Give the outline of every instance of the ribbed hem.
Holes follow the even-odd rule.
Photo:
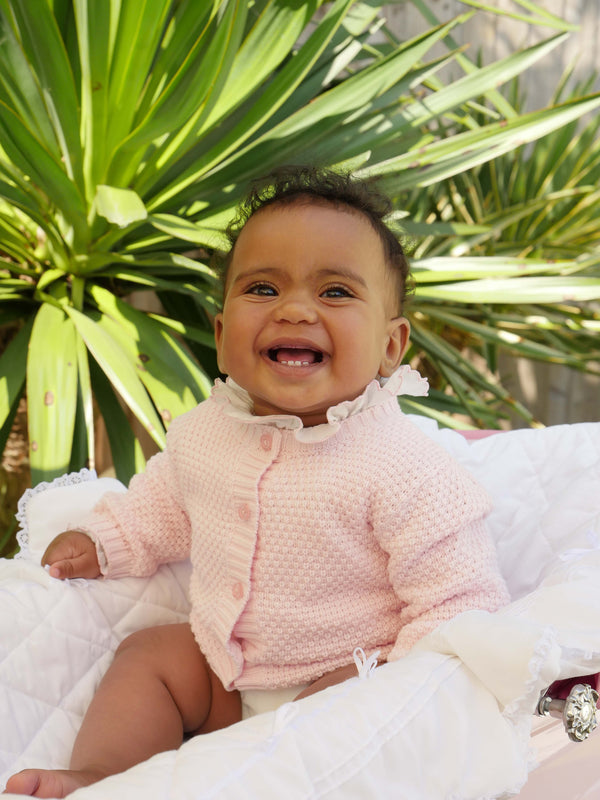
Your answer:
[[[103,575],[108,578],[119,578],[131,575],[131,553],[123,539],[120,531],[116,524],[102,514],[92,511],[88,515],[78,522],[78,529],[84,532],[92,538],[98,550],[101,542],[102,554],[99,552],[99,561]]]

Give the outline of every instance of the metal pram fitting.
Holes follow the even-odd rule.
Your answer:
[[[598,675],[592,675],[581,678],[560,681],[553,684],[541,695],[536,710],[537,716],[551,716],[562,719],[569,739],[575,742],[583,742],[597,726],[596,712],[599,694],[590,684],[598,685]],[[581,681],[590,681],[585,684]]]

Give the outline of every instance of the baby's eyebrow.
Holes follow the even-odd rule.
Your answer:
[[[233,284],[235,284],[250,279],[273,276],[281,274],[281,270],[275,267],[258,267],[256,268],[252,268],[241,272],[234,277]]]
[[[367,283],[362,275],[349,269],[339,267],[341,268],[326,268],[322,269],[317,272],[317,277],[322,278],[333,278],[349,280],[358,284],[367,289]]]

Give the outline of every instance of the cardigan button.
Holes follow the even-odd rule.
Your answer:
[[[271,434],[267,433],[263,433],[260,438],[260,444],[262,449],[266,452],[270,451],[272,447],[273,443],[273,438]]]
[[[243,504],[239,506],[237,510],[239,518],[243,521],[248,521],[251,516],[251,510],[248,504]]]
[[[238,581],[233,584],[232,589],[232,595],[234,599],[239,600],[243,599],[244,593],[244,587],[242,583]]]

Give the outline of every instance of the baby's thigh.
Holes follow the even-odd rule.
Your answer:
[[[209,666],[196,641],[188,623],[182,623],[153,627],[136,632],[122,642],[116,653],[115,662],[123,656],[138,661],[140,672],[164,687],[166,700],[174,703],[181,716],[185,733],[207,732],[234,723],[242,717],[238,692],[226,692],[220,681]]]

